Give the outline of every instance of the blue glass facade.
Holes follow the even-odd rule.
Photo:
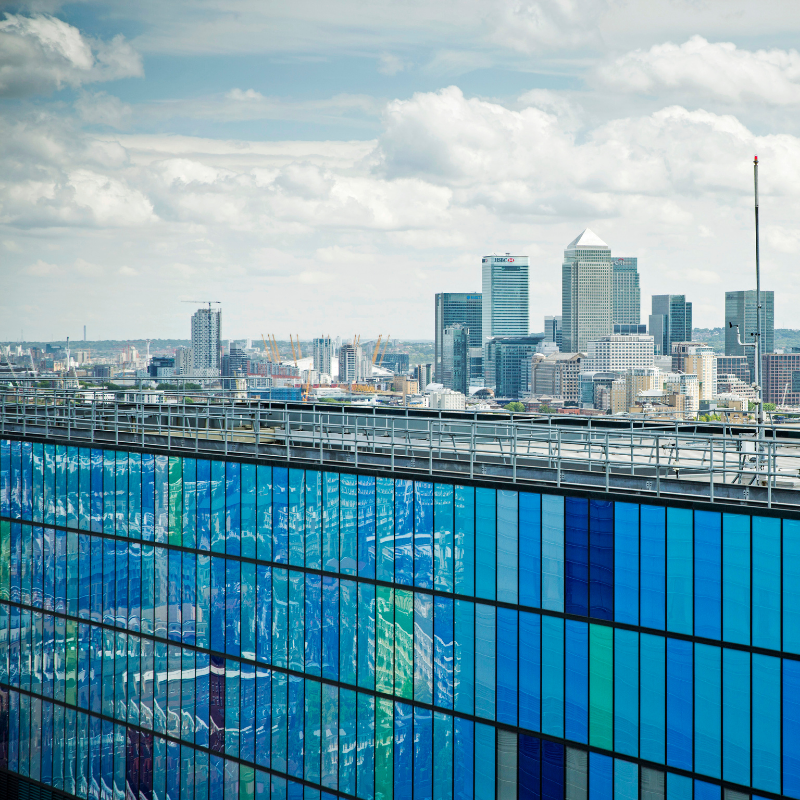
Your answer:
[[[800,797],[800,519],[683,507],[338,472],[4,439],[0,444],[0,768],[80,798],[124,800],[359,797],[368,800],[473,800],[644,798]]]

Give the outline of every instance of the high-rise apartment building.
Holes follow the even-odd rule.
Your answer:
[[[496,379],[488,360],[488,342],[495,337],[523,337],[529,333],[529,268],[527,256],[515,256],[507,252],[504,256],[490,255],[482,258],[482,328],[485,386],[495,387]]]
[[[536,351],[543,338],[542,333],[519,337],[496,337],[489,340],[487,348],[487,359],[486,363],[496,378],[496,384],[495,393],[496,397],[515,400],[528,393],[528,382],[523,382],[523,362],[531,357]]]
[[[442,383],[444,387],[467,395],[469,388],[469,361],[470,331],[466,326],[459,324],[454,324],[445,328],[444,335],[441,377],[437,382]]]
[[[676,342],[692,341],[692,303],[686,301],[685,295],[652,295],[651,313],[649,317],[648,332],[653,336],[656,355],[669,356],[672,352],[672,344]]]
[[[365,356],[361,346],[351,342],[342,345],[339,349],[339,368],[338,379],[340,383],[353,383],[358,382],[369,376]]]
[[[556,344],[561,350],[562,342],[562,316],[545,316],[544,323],[545,342],[551,342]]]
[[[191,375],[193,370],[193,352],[191,348],[183,347],[178,347],[175,351],[175,375]]]
[[[312,343],[313,361],[313,369],[321,374],[332,375],[332,363],[334,347],[331,337],[323,337],[314,338]]]
[[[640,292],[638,266],[638,259],[634,257],[613,257],[612,261],[613,277],[613,322],[620,324],[636,324],[640,322]]]
[[[218,374],[221,368],[221,311],[201,308],[196,311],[191,320],[191,334],[193,361],[193,366],[197,374],[211,375]]]
[[[586,352],[589,342],[611,334],[613,321],[613,273],[609,246],[589,229],[585,230],[566,247],[562,269],[562,350],[566,352]]]
[[[726,356],[743,355],[747,356],[750,373],[750,382],[754,381],[755,348],[739,345],[737,341],[737,329],[728,323],[738,326],[739,333],[743,342],[750,343],[755,341],[754,335],[756,331],[756,290],[725,292],[725,352]],[[760,351],[762,355],[774,352],[774,291],[761,291],[761,334]]]
[[[417,382],[420,391],[423,391],[430,383],[434,382],[434,372],[432,363],[426,363],[414,366],[413,377]]]
[[[480,383],[483,377],[482,296],[480,292],[467,293],[455,292],[444,292],[435,294],[435,324],[434,377],[439,383],[443,357],[444,329],[454,324],[466,325],[470,332],[470,377],[472,383]]]

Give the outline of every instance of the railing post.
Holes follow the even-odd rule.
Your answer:
[[[358,465],[358,415],[356,412],[355,416],[354,429],[354,464],[357,469]]]
[[[709,463],[709,488],[710,500],[713,504],[715,498],[714,489],[715,491],[714,482],[714,442],[713,437],[709,435],[708,439],[710,448]]]

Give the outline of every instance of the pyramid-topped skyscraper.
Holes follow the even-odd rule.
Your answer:
[[[588,343],[613,333],[613,273],[610,247],[592,231],[587,228],[566,247],[562,269],[562,352],[586,352]]]

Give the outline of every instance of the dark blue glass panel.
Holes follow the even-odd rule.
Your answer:
[[[695,779],[694,784],[694,800],[721,800],[721,786]]]
[[[103,597],[102,604],[102,622],[107,625],[115,625],[116,600],[115,593],[116,579],[115,558],[116,542],[112,539],[103,539],[103,576],[102,593]]]
[[[289,541],[289,563],[293,565],[304,566],[305,560],[305,471],[298,469],[289,469],[289,476],[288,537]]]
[[[241,552],[241,465],[237,462],[226,462],[226,497],[225,530],[226,539],[225,546],[225,552],[238,556]]]
[[[662,507],[642,505],[640,514],[641,590],[641,598],[640,613],[642,626],[660,629],[665,629],[665,581],[666,549],[665,526],[665,509]]]
[[[288,469],[280,467],[273,467],[272,471],[273,483],[272,489],[273,511],[273,538],[272,557],[274,561],[281,563],[288,563]]]
[[[413,707],[396,701],[395,705],[394,724],[394,800],[411,800],[412,796],[413,756]]]
[[[103,451],[103,516],[102,529],[104,533],[113,535],[115,532],[116,464],[115,454],[114,451]]]
[[[389,478],[377,478],[376,487],[376,577],[380,580],[394,582],[394,481]]]
[[[322,632],[321,628],[322,576],[307,573],[305,578],[306,582],[305,589],[305,672],[314,675],[321,675]]]
[[[783,794],[793,797],[800,797],[800,662],[786,659],[783,663]]]
[[[376,493],[375,478],[370,476],[359,476],[358,481],[358,574],[363,577],[375,578],[375,511]]]
[[[415,586],[431,589],[433,585],[433,484],[425,482],[415,482],[414,525],[414,564]]]
[[[565,611],[572,614],[587,615],[589,598],[589,564],[588,501],[583,498],[566,497],[565,505]]]
[[[541,559],[541,498],[540,494],[520,493],[519,498],[519,569],[520,573],[519,602],[523,605],[540,607]]]
[[[611,621],[613,617],[614,583],[614,542],[613,531],[614,503],[610,501],[591,500],[589,509],[590,525],[590,599],[589,614],[593,617]]]
[[[588,627],[586,623],[573,620],[566,620],[565,625],[565,738],[588,744],[589,663]]]
[[[358,610],[357,665],[358,685],[364,688],[374,690],[375,686],[375,586],[370,584],[358,583]]]
[[[664,764],[665,754],[665,712],[666,706],[665,687],[665,639],[660,636],[642,634],[640,638],[640,758]]]
[[[564,800],[564,746],[556,742],[542,741],[542,756],[542,800]]]
[[[687,770],[692,770],[693,712],[693,662],[691,642],[667,638],[667,765]]]
[[[257,660],[266,663],[271,663],[272,598],[271,568],[258,563],[257,568],[256,652]]]
[[[357,681],[357,585],[354,581],[346,580],[340,580],[340,641],[339,645],[340,653],[339,667],[340,671],[340,680],[345,684],[355,685]]]
[[[271,729],[272,725],[271,716],[271,671],[261,667],[257,667],[256,674],[256,706],[255,729],[255,762],[260,766],[269,767],[270,759]]]
[[[103,502],[103,451],[99,449],[91,449],[91,530],[94,532],[102,532]],[[31,518],[26,516],[23,513],[23,518]]]
[[[225,646],[225,559],[218,557],[211,557],[211,588],[210,621],[211,649],[218,652],[225,652]]]
[[[323,569],[339,572],[339,477],[337,473],[323,473],[322,497],[323,507],[322,513],[323,539]]]
[[[210,659],[209,684],[209,746],[211,750],[219,753],[224,752],[225,720],[225,657],[212,655]]]
[[[225,600],[226,617],[225,632],[225,653],[236,656],[240,655],[240,631],[241,607],[240,562],[230,559],[226,559],[226,577]]]
[[[155,535],[154,525],[155,505],[155,459],[153,455],[148,453],[142,453],[141,476],[142,498],[142,539],[146,541],[154,541]]]
[[[405,585],[413,585],[413,509],[414,503],[413,482],[405,480],[395,480],[395,580],[399,583]]]
[[[723,638],[727,641],[743,644],[750,644],[750,603],[751,599],[750,528],[750,516],[735,514],[723,514],[723,578],[722,582],[723,600]]]
[[[639,635],[635,632],[616,628],[614,632],[615,641],[614,676],[614,747],[619,752],[634,757],[638,756],[639,734]]]
[[[667,630],[688,634],[693,632],[693,547],[692,514],[690,510],[669,507],[667,511]]]
[[[210,493],[211,497],[210,508],[210,531],[211,551],[219,553],[225,553],[226,515],[225,511],[226,495],[226,468],[225,461],[211,461],[210,484]]]
[[[272,560],[272,532],[273,518],[272,495],[272,467],[260,463],[257,467],[257,495],[256,500],[257,508],[256,512],[257,526],[256,536],[257,540],[257,554],[258,560]]]
[[[182,504],[182,546],[193,548],[197,547],[197,463],[195,459],[183,458],[182,479],[183,493]]]
[[[515,726],[517,725],[518,687],[517,665],[518,661],[518,611],[499,607],[497,613],[497,721]]]
[[[304,681],[302,677],[291,675],[288,678],[287,706],[287,765],[289,774],[300,779],[303,775],[303,757],[304,753],[303,742],[304,708]]]
[[[326,678],[336,680],[339,674],[339,581],[335,578],[324,576],[322,582],[322,675]]]
[[[242,464],[240,468],[240,519],[241,541],[241,553],[244,558],[256,558],[256,466],[251,464]],[[186,463],[184,461],[184,472]]]
[[[195,553],[185,552],[182,555],[181,580],[181,639],[185,644],[194,645],[196,641],[196,604],[197,600],[196,583],[197,572],[196,567],[196,561],[197,557]]]
[[[475,488],[475,551],[476,557],[475,584],[476,596],[488,599],[495,599],[496,595],[496,493],[494,489]]]
[[[322,488],[321,490],[322,474],[317,471],[307,471],[305,476],[306,484],[305,506],[306,510],[305,529],[305,562],[307,567],[315,569],[322,569],[322,531],[321,514]]]
[[[541,740],[536,737],[520,734],[519,739],[518,793],[519,800],[540,800],[541,794],[540,780],[541,776]]]

